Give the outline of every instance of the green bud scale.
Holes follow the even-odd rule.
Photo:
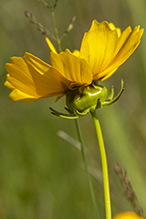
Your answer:
[[[82,112],[86,110],[93,111],[97,108],[97,103],[100,99],[100,102],[104,102],[107,99],[108,95],[108,91],[106,87],[105,86],[97,85],[90,85],[88,86],[83,86],[78,89],[71,91],[66,94],[66,104],[69,110],[72,112],[75,110]]]
[[[117,96],[114,99],[114,88],[112,87],[108,96],[108,91],[106,87],[98,84],[96,81],[90,85],[86,86],[82,86],[74,89],[75,90],[70,90],[66,92],[66,104],[68,108],[64,108],[68,111],[69,114],[60,113],[52,108],[50,108],[53,114],[62,118],[71,119],[76,119],[81,116],[83,116],[90,112],[92,113],[97,109],[101,108],[104,106],[109,106],[118,100],[124,90],[123,86],[124,84],[123,80],[121,80],[121,88]]]

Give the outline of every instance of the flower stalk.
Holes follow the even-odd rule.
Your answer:
[[[102,165],[103,181],[104,194],[105,204],[105,209],[106,217],[104,218],[108,219],[111,219],[111,203],[110,196],[109,181],[108,170],[107,159],[105,149],[103,138],[103,137],[100,124],[95,111],[93,112],[91,112],[92,117],[94,122],[95,127],[98,141],[99,145],[101,159]]]
[[[83,159],[85,167],[85,168],[87,175],[91,197],[93,205],[95,217],[96,219],[100,219],[99,212],[97,206],[96,200],[93,187],[91,178],[90,174],[87,160],[86,156],[85,149],[82,136],[79,124],[78,119],[75,119],[75,123],[78,136],[81,146],[81,152]],[[53,8],[51,6],[52,10],[51,11],[54,24],[55,31],[56,33],[57,41],[60,53],[62,51],[61,42],[60,38],[59,37],[58,29],[57,28],[55,16]],[[49,2],[50,4],[50,1]]]
[[[81,151],[85,167],[88,179],[89,185],[90,190],[91,194],[92,201],[95,215],[95,218],[97,219],[101,218],[99,216],[99,214],[97,206],[94,192],[92,183],[90,174],[87,160],[85,150],[82,136],[81,131],[79,125],[78,119],[75,119],[76,128],[77,130],[78,136],[81,146]]]

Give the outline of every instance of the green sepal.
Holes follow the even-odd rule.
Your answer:
[[[112,86],[110,90],[109,96],[108,97],[106,101],[111,101],[113,99],[114,95],[114,87]]]
[[[74,114],[75,113],[69,114],[67,114],[61,113],[57,111],[50,107],[50,109],[52,112],[51,113],[56,116],[67,119],[76,119],[79,117]]]
[[[97,102],[96,108],[95,109],[103,108],[102,101],[101,103],[100,99],[98,99]],[[91,110],[91,112],[94,112],[96,110]]]
[[[73,111],[76,116],[81,117],[79,116],[84,116],[90,112],[90,109],[84,110],[83,112],[79,112],[79,111],[75,109],[74,111]]]
[[[125,81],[121,80],[121,88],[118,94],[114,99],[110,100],[107,100],[101,104],[104,106],[109,106],[114,103],[119,99],[122,94],[124,90],[123,86],[124,88],[124,82]]]

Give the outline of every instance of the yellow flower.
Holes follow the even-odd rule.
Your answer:
[[[76,50],[72,53],[67,48],[65,51],[58,54],[49,39],[46,39],[51,50],[50,59],[51,65],[44,62],[30,53],[25,53],[24,57],[11,57],[11,63],[6,63],[6,69],[8,73],[5,86],[11,89],[12,91],[9,96],[12,100],[17,101],[30,102],[42,98],[50,97],[67,94],[67,93],[80,87],[90,85],[94,81],[103,81],[112,75],[117,69],[121,65],[125,62],[134,51],[140,43],[140,39],[143,33],[143,29],[140,30],[139,25],[132,30],[130,26],[122,32],[111,23],[104,21],[100,23],[94,20],[89,31],[84,34],[81,45],[80,51]]]
[[[133,212],[123,212],[118,214],[112,219],[145,219],[141,217],[137,214]]]

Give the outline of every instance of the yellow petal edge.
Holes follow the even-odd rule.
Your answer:
[[[126,211],[128,212],[122,212],[113,217],[113,219],[145,219],[134,212],[130,212]]]

